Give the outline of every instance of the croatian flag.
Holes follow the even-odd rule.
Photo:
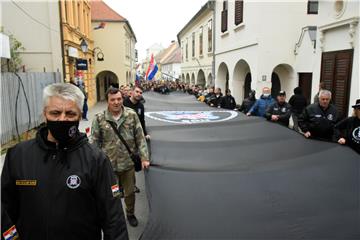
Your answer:
[[[116,185],[111,186],[112,192],[114,197],[118,196],[120,194],[120,190],[118,184],[114,184]]]
[[[3,236],[5,240],[14,240],[18,238],[18,235],[14,224],[10,229],[3,233]]]
[[[153,54],[151,56],[150,64],[147,70],[146,74],[146,78],[147,80],[151,80],[153,79],[155,75],[158,70],[158,67],[154,59]]]
[[[94,30],[103,29],[105,28],[106,22],[100,22],[100,24],[94,28]]]

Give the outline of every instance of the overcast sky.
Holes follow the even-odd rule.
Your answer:
[[[139,61],[142,61],[146,55],[146,49],[155,43],[161,43],[163,47],[169,47],[171,40],[177,40],[177,35],[180,31],[200,9],[208,0],[104,0],[108,5],[118,13],[129,21],[131,26],[132,27],[137,39],[136,48],[139,54]]]

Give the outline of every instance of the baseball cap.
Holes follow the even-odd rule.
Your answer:
[[[356,104],[352,106],[353,108],[358,109],[360,108],[360,99],[357,99],[356,102]]]
[[[286,96],[286,92],[284,91],[279,91],[278,96]]]

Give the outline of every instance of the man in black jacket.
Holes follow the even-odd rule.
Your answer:
[[[321,90],[319,93],[319,103],[315,103],[310,105],[305,108],[302,114],[299,118],[299,125],[306,138],[316,138],[324,140],[333,141],[334,127],[338,120],[338,114],[336,109],[334,105],[330,104],[331,98],[331,92],[327,90]]]
[[[145,138],[148,140],[150,139],[150,135],[147,132],[145,123],[144,106],[141,102],[142,98],[143,91],[141,87],[137,86],[134,86],[130,94],[130,97],[124,99],[123,105],[132,109],[136,112],[138,116],[142,126]]]
[[[360,154],[360,99],[356,99],[356,104],[352,106],[354,108],[353,112],[353,116],[344,119],[335,125],[335,136],[338,143],[342,145],[348,145],[358,153]]]
[[[298,132],[299,132],[298,119],[307,105],[308,104],[306,98],[303,96],[301,87],[296,87],[294,90],[294,95],[292,95],[289,101],[290,106],[291,104],[291,108],[293,123],[293,129]]]
[[[277,101],[268,107],[265,114],[266,119],[273,122],[276,122],[287,127],[288,127],[289,123],[289,119],[291,114],[291,107],[286,101],[286,95],[285,91],[280,91],[277,96]]]
[[[62,239],[74,239],[101,240],[103,231],[103,240],[113,240],[128,239],[128,235],[118,187],[110,161],[99,149],[89,144],[86,135],[79,132],[78,128],[84,99],[83,93],[73,85],[65,83],[58,83],[47,86],[44,90],[44,105],[43,114],[47,124],[38,131],[35,139],[23,142],[18,144],[7,152],[1,179],[2,191],[2,204],[12,223],[14,223],[20,239],[24,240],[31,239],[53,240]]]
[[[231,94],[231,90],[229,89],[228,89],[225,91],[226,95],[221,98],[220,103],[220,107],[226,109],[234,110],[236,106],[236,102],[234,98]]]

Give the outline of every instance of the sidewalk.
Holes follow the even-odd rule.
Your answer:
[[[148,207],[148,203],[145,191],[145,180],[143,172],[136,173],[136,186],[140,189],[141,193],[136,193],[136,209],[135,214],[140,224],[135,228],[129,225],[127,225],[129,236],[131,240],[139,239],[146,225],[148,219],[149,211]],[[80,121],[79,130],[82,132],[86,132],[86,128],[89,128],[90,132],[88,134],[90,137],[91,129],[91,125],[94,118],[97,113],[104,111],[107,107],[107,103],[103,101],[104,102],[99,102],[90,109],[89,110],[87,115],[88,121],[84,120]],[[123,207],[125,204],[123,200]],[[125,213],[125,208],[124,211]]]

